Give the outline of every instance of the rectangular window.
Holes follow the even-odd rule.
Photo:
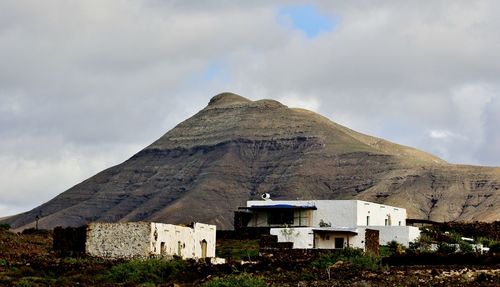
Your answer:
[[[336,249],[340,249],[344,248],[344,238],[338,237],[336,238],[335,239],[334,244],[335,244],[334,248]]]
[[[401,226],[401,221],[398,222],[399,226]]]
[[[299,226],[309,226],[309,214],[310,214],[309,210],[298,210],[294,212],[294,225]]]
[[[369,226],[370,222],[370,216],[366,216],[366,226]]]
[[[385,222],[385,226],[389,225],[388,224],[388,219],[386,217]]]
[[[267,220],[269,225],[293,225],[294,221],[294,210],[292,209],[279,209],[275,210],[269,210]]]

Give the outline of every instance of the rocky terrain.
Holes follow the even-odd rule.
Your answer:
[[[258,242],[252,245],[251,241],[228,240],[218,238],[217,243],[218,252],[225,248],[225,255],[233,255],[242,254],[244,259],[249,257],[245,251],[250,247],[257,248],[251,258],[252,262],[242,263],[241,258],[235,259],[228,258],[228,264],[212,265],[201,262],[175,260],[171,261],[155,259],[143,260],[107,260],[81,255],[66,256],[54,251],[52,247],[53,239],[50,231],[38,230],[28,230],[29,232],[15,233],[0,228],[0,286],[208,286],[367,286],[500,286],[500,274],[499,255],[468,255],[472,258],[478,258],[486,264],[475,264],[468,260],[457,260],[452,264],[410,265],[380,265],[372,266],[372,261],[362,261],[355,265],[341,260],[325,269],[320,258],[301,256],[287,256],[286,251],[279,259],[258,256]],[[209,282],[220,278],[225,284],[216,285]],[[456,254],[457,259],[468,256]],[[251,280],[259,284],[247,284]]]
[[[77,226],[93,221],[135,221],[142,220],[175,223],[186,223],[196,221],[214,224],[223,229],[232,229],[233,212],[247,200],[258,198],[261,193],[268,192],[275,199],[359,199],[405,207],[410,218],[419,218],[437,221],[499,221],[500,168],[454,165],[421,151],[355,132],[315,113],[306,110],[289,108],[276,101],[270,100],[251,101],[235,94],[224,93],[214,97],[205,108],[123,163],[105,170],[62,193],[48,202],[30,211],[3,220],[15,228],[21,229],[33,226],[36,216],[40,217],[39,224],[41,228],[52,228],[56,226]]]

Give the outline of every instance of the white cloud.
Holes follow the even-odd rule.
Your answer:
[[[314,111],[318,111],[318,110],[320,106],[320,102],[315,98],[300,95],[292,93],[289,93],[277,99],[277,100],[291,108],[302,108]]]
[[[447,139],[457,137],[461,137],[463,136],[458,136],[453,133],[453,132],[445,130],[433,130],[429,131],[429,136],[434,139]]]

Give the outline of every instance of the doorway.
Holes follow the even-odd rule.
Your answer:
[[[343,249],[344,247],[344,238],[342,237],[336,237],[335,239],[335,243],[334,248],[337,249]]]
[[[203,259],[207,257],[207,242],[204,238],[201,242],[201,258],[203,258]]]
[[[181,257],[182,257],[182,245],[181,241],[178,241],[177,255]]]
[[[166,255],[166,247],[165,242],[161,242],[160,247],[160,254],[162,255]]]

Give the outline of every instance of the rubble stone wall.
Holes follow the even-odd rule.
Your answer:
[[[90,223],[87,228],[86,253],[92,256],[107,258],[123,258],[148,257],[150,253],[151,231],[151,223],[143,222],[134,222],[115,224],[117,223]]]

